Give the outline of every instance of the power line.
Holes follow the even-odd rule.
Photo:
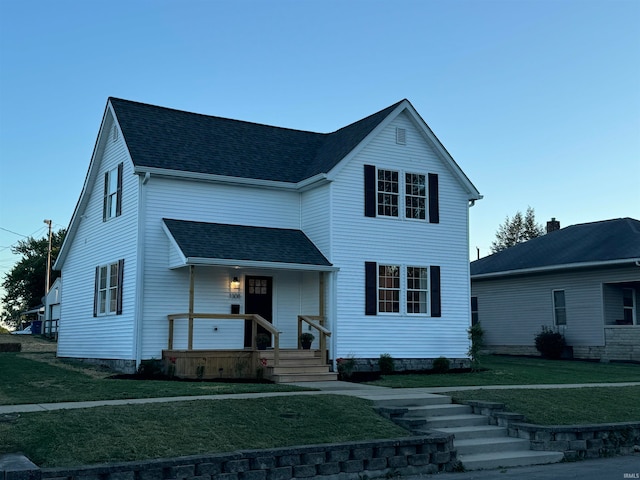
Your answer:
[[[27,238],[27,236],[2,227],[0,227],[0,231],[1,230],[17,235],[22,237]]]

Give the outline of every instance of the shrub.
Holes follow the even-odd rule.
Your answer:
[[[338,372],[338,376],[340,380],[347,381],[350,379],[354,372],[355,366],[355,360],[352,356],[347,358],[339,358],[336,360]]]
[[[385,375],[393,373],[395,369],[394,361],[391,355],[386,353],[380,355],[378,362],[381,374]]]
[[[0,343],[0,352],[20,352],[22,347],[21,343]]]
[[[137,373],[139,377],[150,379],[161,377],[163,376],[162,361],[155,359],[151,359],[147,360],[142,360],[138,367]]]
[[[542,357],[550,359],[559,359],[562,355],[566,342],[564,336],[560,333],[546,326],[542,326],[542,330],[535,337],[535,345],[537,350],[541,353]]]
[[[446,373],[450,368],[450,361],[446,358],[441,356],[433,360],[433,371],[436,373]]]
[[[471,360],[471,371],[478,371],[480,368],[479,353],[483,346],[483,340],[484,332],[479,323],[474,324],[476,325],[471,326],[468,330],[469,339],[471,340],[471,344],[468,351],[468,354]]]

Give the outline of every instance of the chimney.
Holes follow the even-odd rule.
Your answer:
[[[547,234],[560,229],[560,222],[555,219],[553,216],[551,220],[547,222],[546,227],[546,232]]]

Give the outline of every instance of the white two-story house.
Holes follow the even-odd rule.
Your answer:
[[[327,135],[180,111],[110,97],[106,107],[84,185],[55,268],[62,271],[64,286],[60,319],[58,356],[98,360],[122,371],[133,371],[142,360],[166,358],[188,371],[197,361],[182,358],[181,352],[206,352],[256,352],[256,332],[266,333],[276,362],[289,350],[298,350],[300,332],[314,333],[312,351],[331,367],[338,358],[351,358],[359,365],[373,364],[383,352],[392,356],[399,368],[442,356],[462,360],[467,358],[470,303],[468,229],[469,206],[482,197],[407,99]],[[238,375],[242,366],[212,362],[201,363],[199,374],[209,377]]]

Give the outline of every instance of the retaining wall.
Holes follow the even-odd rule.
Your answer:
[[[396,439],[281,448],[265,450],[246,450],[229,453],[210,455],[197,455],[177,458],[65,468],[39,468],[22,455],[6,455],[0,458],[0,480],[237,480],[285,480],[318,477],[329,480],[354,480],[402,475],[414,475],[453,471],[457,461],[452,435],[434,434]]]

